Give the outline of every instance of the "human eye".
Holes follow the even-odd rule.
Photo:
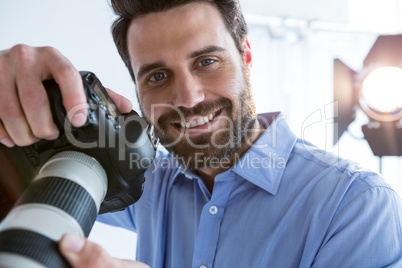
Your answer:
[[[200,61],[198,65],[201,66],[206,66],[210,65],[216,61],[213,59],[211,59],[207,58],[209,59],[204,59]]]
[[[149,81],[156,82],[160,81],[166,78],[167,76],[167,74],[162,72],[158,72],[153,74],[148,78]]]

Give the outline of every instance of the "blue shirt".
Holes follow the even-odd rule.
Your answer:
[[[356,164],[320,150],[305,142],[296,138],[280,114],[266,114],[261,118],[272,121],[266,131],[238,162],[227,171],[216,176],[212,195],[207,189],[202,179],[182,166],[167,151],[159,151],[152,166],[147,170],[144,192],[140,201],[121,212],[106,214],[98,217],[99,221],[132,230],[138,233],[137,259],[155,268],[160,267],[172,268],[185,267],[345,267],[402,267],[402,205],[400,197],[390,188],[378,174],[362,169]]]

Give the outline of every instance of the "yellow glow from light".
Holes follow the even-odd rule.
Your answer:
[[[402,69],[395,67],[385,67],[374,70],[370,73],[364,81],[362,87],[362,94],[366,101],[369,106],[379,112],[392,112],[402,108]]]

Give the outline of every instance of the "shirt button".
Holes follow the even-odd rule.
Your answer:
[[[198,268],[207,268],[207,266],[203,265],[202,265]]]
[[[218,212],[218,208],[215,206],[211,206],[209,209],[210,214],[214,215]]]

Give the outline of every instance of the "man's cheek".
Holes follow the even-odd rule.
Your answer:
[[[161,109],[156,104],[152,104],[145,107],[144,106],[144,111],[143,111],[145,115],[151,124],[155,126],[157,124],[158,120],[158,119],[162,113]]]

